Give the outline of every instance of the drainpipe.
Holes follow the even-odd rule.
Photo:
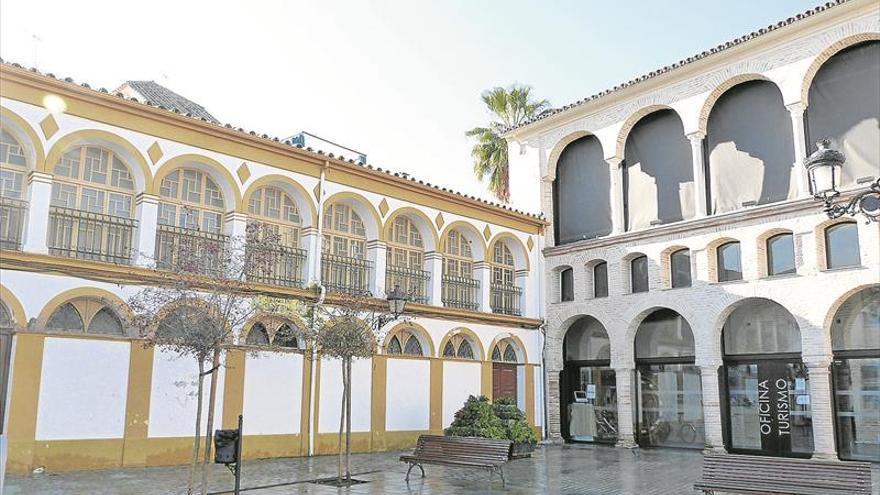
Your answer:
[[[316,241],[313,247],[317,252],[313,255],[314,262],[313,269],[314,278],[313,282],[317,283],[320,293],[313,310],[314,314],[311,323],[311,331],[314,336],[317,319],[316,315],[326,296],[326,290],[321,281],[321,251],[323,224],[323,216],[326,180],[326,171],[329,167],[329,161],[325,161],[321,171],[319,186],[317,229]],[[313,455],[315,439],[317,432],[317,404],[319,399],[316,395],[316,378],[315,374],[317,355],[314,344],[311,349],[310,372],[310,398],[309,411],[310,411],[308,456]]]
[[[546,374],[546,354],[545,350],[546,340],[546,320],[539,326],[540,336],[540,345],[542,358],[541,363],[542,391],[542,440],[546,440],[549,438],[548,431],[548,390],[547,388],[548,378]]]

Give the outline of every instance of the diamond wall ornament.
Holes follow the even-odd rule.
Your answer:
[[[527,243],[527,247],[530,252],[533,249],[534,245],[534,241],[532,236],[529,236]]]
[[[237,172],[238,177],[242,184],[246,182],[251,175],[249,168],[246,162],[244,162],[238,167]]]
[[[445,224],[445,220],[443,216],[441,211],[441,213],[438,213],[435,219],[435,223],[436,223],[438,229],[442,229],[443,225]]]
[[[485,236],[486,241],[489,241],[491,237],[491,231],[488,225],[484,228],[483,232],[484,238]]]
[[[385,216],[390,209],[387,201],[384,197],[379,205],[379,210],[382,217],[386,217]]]
[[[47,117],[40,122],[40,126],[46,138],[49,139],[60,129],[53,115],[49,114]]]
[[[320,182],[314,187],[313,191],[314,197],[315,195],[316,200],[320,201],[321,197],[321,186]]]
[[[147,150],[148,155],[153,164],[156,164],[161,158],[164,154],[158,142],[154,142]]]

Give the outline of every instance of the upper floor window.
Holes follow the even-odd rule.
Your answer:
[[[796,273],[793,235],[790,233],[783,233],[771,237],[766,241],[767,255],[767,274],[771,276],[774,275]]]
[[[24,199],[24,179],[27,169],[27,164],[23,149],[19,142],[9,133],[6,130],[0,129],[0,197],[15,199]]]
[[[571,267],[564,269],[560,272],[560,298],[561,302],[574,301],[574,289],[573,270]]]
[[[478,281],[473,278],[473,267],[474,263],[472,249],[470,243],[460,231],[452,228],[447,235],[443,248],[443,261],[442,298],[443,306],[474,310],[478,309],[477,297],[479,285]]]
[[[490,292],[490,304],[494,313],[520,315],[520,299],[523,291],[516,284],[516,268],[512,251],[505,241],[501,240],[495,244],[492,254],[492,284]]]
[[[423,303],[427,301],[427,288],[428,272],[424,270],[424,245],[422,237],[414,221],[403,214],[395,218],[388,233],[387,261],[386,270],[386,288],[389,290],[399,286],[413,301]]]
[[[54,168],[55,179],[52,186],[51,206],[69,208],[91,213],[105,214],[116,217],[131,218],[133,206],[135,184],[129,169],[121,159],[111,151],[93,146],[80,146],[63,154],[59,162]]]
[[[717,249],[717,277],[719,282],[742,280],[743,276],[741,262],[740,242],[736,241],[732,241],[721,245]]]
[[[630,265],[631,289],[631,293],[647,292],[649,289],[649,285],[648,262],[647,256],[641,255],[631,260]]]
[[[211,177],[202,171],[189,168],[174,170],[161,181],[158,224],[190,230],[202,231],[213,234],[220,234],[222,227],[222,219],[225,212],[225,205],[221,189]]]
[[[839,223],[828,227],[824,230],[825,242],[826,268],[831,269],[852,266],[857,266],[861,263],[858,234],[858,228],[856,222]]]
[[[610,234],[612,229],[610,199],[611,186],[610,177],[610,170],[598,138],[594,136],[585,136],[570,143],[562,150],[556,165],[556,174],[553,185],[554,226],[557,245],[593,238]],[[589,210],[589,215],[582,214]]]
[[[670,255],[671,287],[675,288],[684,287],[690,287],[692,282],[691,278],[690,261],[690,253],[688,249],[681,249],[674,252]]]
[[[592,269],[593,275],[593,294],[594,298],[598,298],[607,297],[609,293],[608,282],[608,263],[603,261],[595,264]]]
[[[326,207],[323,217],[323,236],[322,251],[327,254],[362,259],[366,257],[366,232],[364,223],[359,215],[349,205],[337,203]]]
[[[515,277],[515,270],[514,259],[511,251],[505,242],[500,241],[496,243],[493,252],[493,265],[492,269],[493,277],[493,283],[503,285],[514,285]]]
[[[277,237],[276,241],[282,246],[291,247],[299,247],[301,216],[295,201],[289,194],[277,187],[267,186],[259,189],[252,194],[248,203],[249,223],[260,227],[257,231],[262,235],[272,234]]]

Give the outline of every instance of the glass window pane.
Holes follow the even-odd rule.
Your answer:
[[[260,323],[255,323],[252,327],[248,333],[246,339],[246,345],[269,345],[269,340],[268,333],[265,327]]]
[[[419,356],[423,356],[422,346],[418,339],[412,334],[408,339],[404,348],[404,354],[409,355]]]
[[[648,446],[664,446],[684,448],[702,448],[704,444],[704,429],[700,370],[697,366],[678,364],[662,364],[638,367],[639,380],[638,385],[638,432],[640,444]]]
[[[83,323],[80,314],[72,304],[66,303],[56,310],[49,319],[46,326],[48,330],[55,331],[83,331]]]
[[[719,247],[717,251],[717,273],[719,282],[723,282],[737,280],[742,280],[741,255],[739,242],[729,242]]]
[[[774,275],[796,273],[794,254],[794,246],[792,234],[781,234],[771,237],[767,242],[767,251],[768,275]]]
[[[801,338],[797,323],[792,315],[780,305],[772,301],[764,299],[754,299],[745,302],[734,310],[727,319],[723,328],[724,353],[728,355],[741,354],[796,353],[801,352]]]
[[[567,268],[562,271],[560,275],[561,293],[561,301],[574,301],[574,293],[573,268]]]
[[[684,249],[675,252],[670,256],[671,282],[673,288],[682,287],[691,287],[690,256],[689,250]]]
[[[836,351],[873,349],[880,351],[880,287],[875,286],[863,290],[850,297],[838,310],[834,317],[831,328],[832,349]]]
[[[853,222],[834,225],[829,227],[825,231],[827,269],[861,265],[857,224]]]
[[[880,462],[880,432],[878,432],[880,417],[880,357],[872,358],[835,360],[833,369],[838,445],[839,454],[842,459]]]
[[[563,343],[565,359],[571,361],[604,360],[610,360],[610,341],[604,326],[593,317],[586,316],[577,320],[566,332]]]
[[[0,169],[0,197],[3,197],[15,199],[21,199],[23,196],[23,190],[24,174],[20,172],[10,169]]]
[[[470,344],[467,340],[462,340],[458,347],[457,357],[467,359],[473,359],[474,357],[472,346]]]
[[[631,260],[631,292],[635,293],[648,291],[648,265],[646,256],[641,256]]]
[[[449,340],[444,347],[443,352],[443,356],[446,357],[455,357],[455,351],[453,343]]]
[[[573,370],[573,389],[569,390],[565,399],[568,404],[568,433],[570,439],[576,441],[615,442],[617,438],[617,413],[616,374],[612,368],[606,367],[581,366]],[[575,391],[582,392],[584,398],[575,401]]]
[[[594,293],[594,298],[608,297],[608,285],[607,262],[602,262],[595,265],[593,271]]]
[[[638,327],[635,340],[635,359],[648,358],[681,357],[694,357],[694,340],[691,328],[686,320],[676,312],[670,309],[660,309],[647,316]]]
[[[92,318],[88,328],[88,333],[96,334],[120,336],[126,335],[119,319],[112,311],[105,307],[98,311]]]

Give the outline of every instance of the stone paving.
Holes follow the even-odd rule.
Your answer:
[[[244,464],[242,486],[244,495],[327,494],[341,493],[362,494],[425,494],[486,493],[523,494],[545,493],[556,494],[661,495],[695,494],[691,485],[699,475],[702,463],[701,452],[666,449],[645,449],[627,450],[601,446],[549,446],[539,448],[531,459],[514,460],[505,466],[507,487],[503,489],[498,477],[490,486],[487,472],[426,466],[427,478],[419,478],[417,468],[408,486],[404,480],[406,466],[398,461],[399,452],[353,455],[352,466],[357,478],[370,482],[342,490],[305,481],[335,475],[336,458],[332,456],[251,461]],[[187,467],[169,467],[36,475],[8,478],[5,495],[34,494],[48,495],[73,494],[105,495],[180,494],[185,492]],[[222,466],[212,466],[210,489],[214,494],[231,493],[232,475]],[[880,472],[874,469],[875,484]]]

